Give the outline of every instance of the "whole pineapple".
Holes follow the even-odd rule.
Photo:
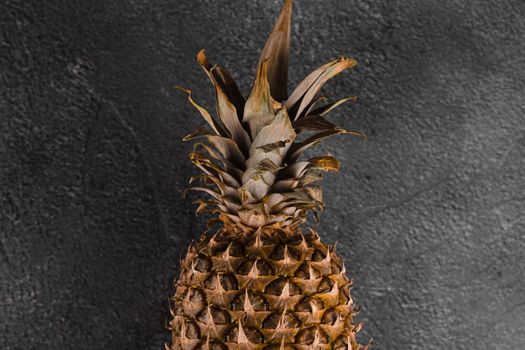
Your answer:
[[[340,162],[328,155],[299,161],[304,151],[328,136],[347,133],[358,134],[339,128],[325,118],[326,113],[352,97],[324,104],[318,94],[322,86],[331,78],[356,64],[354,59],[338,58],[315,70],[288,96],[287,91],[287,78],[292,0],[287,0],[262,52],[253,88],[248,99],[244,99],[228,71],[220,66],[210,64],[203,51],[199,52],[197,60],[215,87],[217,103],[217,119],[196,103],[187,89],[188,98],[208,123],[210,129],[200,129],[187,136],[185,140],[202,139],[207,142],[197,142],[189,158],[203,172],[189,182],[200,181],[201,185],[192,189],[206,192],[212,199],[201,202],[196,212],[213,212],[220,227],[211,234],[205,233],[199,242],[191,246],[181,264],[182,268],[171,310],[172,350],[180,350],[331,349],[355,350],[368,348],[357,343],[355,336],[360,327],[351,321],[355,312],[350,293],[351,281],[346,277],[344,264],[333,248],[323,243],[313,229],[302,229],[309,212],[316,214],[322,208],[321,189],[314,184],[321,179],[321,171],[338,171]],[[298,141],[298,135],[304,132],[313,133]]]

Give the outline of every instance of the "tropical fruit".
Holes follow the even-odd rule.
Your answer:
[[[207,349],[212,350],[301,349],[367,349],[355,340],[360,326],[353,323],[355,308],[350,294],[351,282],[346,275],[345,265],[333,248],[322,242],[318,234],[309,223],[323,207],[321,188],[317,185],[323,171],[338,171],[340,163],[330,155],[302,159],[305,150],[327,137],[339,134],[361,134],[338,127],[327,119],[327,114],[342,103],[356,99],[352,96],[330,103],[318,93],[328,80],[356,64],[355,59],[340,57],[314,70],[288,96],[287,81],[292,1],[287,0],[261,54],[252,91],[246,100],[227,70],[208,61],[204,51],[198,53],[197,60],[215,88],[218,115],[214,116],[193,100],[190,90],[184,90],[191,102],[209,125],[192,133],[184,140],[196,140],[190,159],[202,173],[190,179],[194,190],[205,192],[209,199],[199,201],[197,212],[205,212],[213,214],[209,229],[199,241],[189,247],[186,257],[181,262],[182,270],[176,284],[176,292],[172,299],[170,328],[172,332],[172,344],[166,349],[179,350]]]

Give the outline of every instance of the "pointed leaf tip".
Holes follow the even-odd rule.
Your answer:
[[[336,158],[329,156],[323,156],[319,157],[316,157],[309,159],[309,163],[310,162],[316,167],[329,172],[337,172],[340,168],[340,163]]]
[[[296,120],[301,117],[303,113],[315,98],[318,93],[328,80],[334,77],[343,71],[352,67],[358,63],[355,60],[351,58],[340,57],[318,68],[308,75],[296,88],[291,95],[286,104],[288,109],[290,110],[294,120]]]
[[[368,141],[368,139],[367,135],[359,131],[355,131],[351,130],[341,129],[343,134],[348,134],[354,136],[359,137],[366,141]]]
[[[241,123],[240,116],[244,107],[244,100],[237,86],[227,71],[220,66],[210,64],[206,56],[204,48],[197,53],[197,61],[203,69],[215,88],[217,105],[217,114],[223,126],[230,136],[241,148],[245,152],[247,152],[250,144],[250,139],[248,134]]]
[[[268,81],[270,86],[270,90],[274,99],[281,102],[287,99],[288,95],[287,89],[288,69],[290,42],[290,32],[293,2],[292,0],[286,0],[279,16],[273,28],[261,53],[258,65],[260,67],[265,60],[270,60],[268,70]]]
[[[220,125],[218,125],[209,112],[203,107],[197,103],[195,101],[192,96],[192,91],[188,89],[186,89],[180,86],[175,86],[175,88],[187,94],[187,98],[190,103],[200,112],[201,116],[205,119],[216,134],[224,136],[225,134],[224,130],[222,129]]]
[[[249,126],[252,138],[255,139],[261,128],[269,124],[275,116],[274,107],[274,101],[271,96],[268,78],[268,60],[265,60],[260,63],[252,91],[246,102],[244,112],[243,119]]]
[[[205,53],[206,49],[202,49],[198,52],[197,57],[197,61],[199,64],[200,65],[207,70],[211,70],[211,66],[208,61]]]

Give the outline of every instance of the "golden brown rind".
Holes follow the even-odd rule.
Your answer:
[[[295,233],[262,229],[246,234],[219,229],[214,235],[206,235],[197,243],[191,246],[182,264],[182,268],[172,306],[173,319],[170,325],[173,335],[172,350],[215,349],[235,350],[240,349],[343,349],[350,350],[365,349],[354,340],[360,326],[352,323],[355,312],[354,305],[350,295],[351,281],[346,277],[344,264],[333,248],[323,243],[316,232],[312,230],[304,233],[300,230]]]

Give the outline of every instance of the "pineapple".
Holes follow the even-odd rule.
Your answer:
[[[192,98],[191,91],[185,90],[192,105],[198,110],[210,127],[192,132],[185,140],[204,140],[195,144],[190,159],[202,173],[192,178],[189,183],[200,183],[191,189],[207,193],[210,199],[199,201],[197,212],[213,213],[209,231],[196,243],[190,246],[186,256],[181,262],[182,271],[176,285],[176,293],[172,298],[170,327],[172,334],[171,350],[183,350],[334,349],[356,350],[369,348],[356,342],[356,334],[361,327],[352,321],[356,311],[350,294],[351,282],[346,276],[343,262],[332,246],[323,243],[314,229],[304,227],[312,212],[316,218],[323,206],[320,189],[316,184],[323,171],[338,171],[340,163],[330,155],[299,160],[304,151],[326,137],[339,134],[361,134],[340,128],[326,119],[326,114],[342,103],[356,99],[351,97],[327,104],[319,95],[320,88],[331,78],[357,64],[354,59],[340,57],[322,66],[305,78],[288,97],[287,78],[292,0],[287,0],[261,54],[252,91],[246,101],[226,68],[209,63],[204,50],[198,53],[197,60],[215,88],[218,117],[213,116]],[[301,133],[311,133],[300,139]]]

